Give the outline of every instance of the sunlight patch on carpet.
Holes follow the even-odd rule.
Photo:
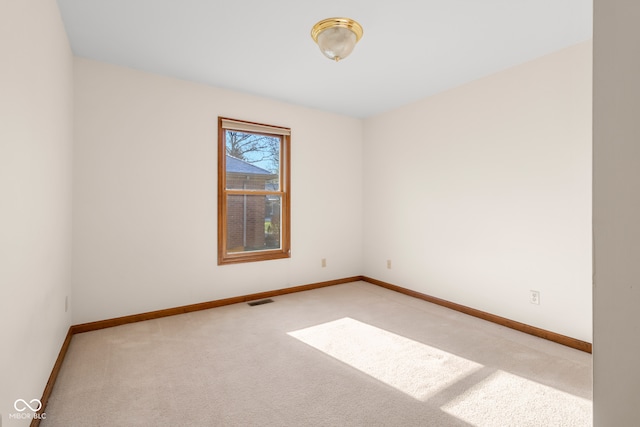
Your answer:
[[[420,401],[425,401],[435,394],[475,371],[483,367],[479,364],[424,344],[350,318],[343,318],[338,320],[287,333],[291,336],[376,379]]]
[[[592,425],[592,402],[588,400],[527,379],[519,376],[502,371],[497,371],[445,405],[441,407],[442,410],[474,426],[481,427],[501,427],[508,425],[523,427],[554,426],[567,426],[586,427]]]

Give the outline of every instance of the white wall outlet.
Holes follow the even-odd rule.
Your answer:
[[[539,305],[540,303],[540,291],[530,290],[529,300],[531,304],[534,304]]]
[[[392,264],[391,260],[387,260],[387,269],[391,269]]]
[[[327,264],[326,262],[326,258],[322,258],[321,261],[321,267],[324,268],[325,268]]]

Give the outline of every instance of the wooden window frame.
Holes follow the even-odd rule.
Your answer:
[[[277,259],[290,258],[290,196],[290,153],[291,133],[289,128],[251,122],[223,117],[218,117],[218,265],[271,260]],[[280,187],[278,191],[262,190],[247,190],[227,189],[226,174],[226,130],[236,130],[241,132],[280,137],[281,141],[280,150]],[[272,195],[280,197],[281,208],[280,229],[280,248],[239,252],[227,252],[227,201],[229,195],[267,196]]]

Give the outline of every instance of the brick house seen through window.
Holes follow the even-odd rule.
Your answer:
[[[279,228],[280,206],[278,198],[261,195],[231,195],[227,203],[227,250],[232,252],[279,248],[279,236],[274,232]],[[273,188],[272,180],[277,179],[277,175],[259,167],[227,155],[226,160],[227,188],[231,189],[254,190],[263,190]]]

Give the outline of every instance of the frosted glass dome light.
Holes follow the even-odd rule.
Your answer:
[[[327,58],[338,61],[347,57],[353,50],[356,44],[363,35],[363,30],[360,24],[355,21],[348,18],[330,18],[321,21],[314,25],[311,32],[311,36],[318,45],[321,51]]]

